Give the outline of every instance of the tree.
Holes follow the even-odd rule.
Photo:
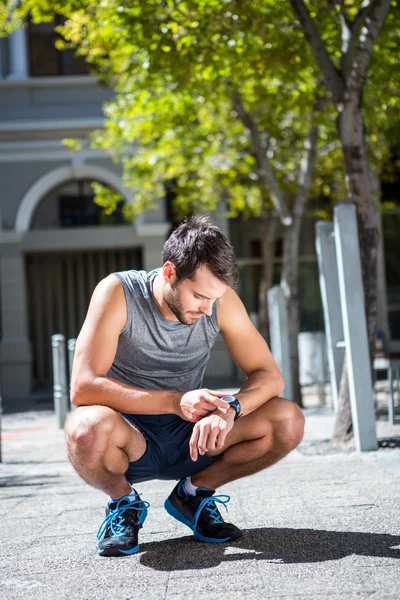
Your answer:
[[[141,210],[163,192],[164,181],[174,182],[177,204],[183,210],[203,210],[215,206],[221,198],[228,200],[231,213],[260,214],[263,232],[269,232],[272,207],[278,214],[285,232],[285,243],[282,285],[291,306],[292,332],[296,332],[296,269],[298,236],[306,199],[309,194],[315,147],[308,141],[316,139],[312,118],[317,86],[316,71],[299,24],[295,22],[287,1],[199,0],[189,3],[177,0],[149,1],[145,3],[110,0],[54,2],[27,0],[11,12],[15,23],[29,12],[36,20],[50,19],[59,12],[68,19],[62,30],[65,39],[88,60],[101,80],[117,90],[117,98],[106,106],[107,127],[94,135],[92,142],[108,149],[123,162],[126,183],[134,188],[134,210]],[[320,21],[324,25],[323,62],[331,65],[326,81],[335,75],[340,80],[335,62],[340,43],[332,16],[356,19],[352,3],[324,2],[313,19],[304,2],[291,2],[301,8],[305,27]],[[325,148],[336,148],[329,122],[329,108],[316,120],[323,129]],[[315,167],[323,190],[325,164],[335,164],[321,147]],[[264,237],[265,289],[271,272],[269,243]],[[349,42],[346,65],[358,45]],[[297,369],[297,343],[293,341],[293,366]],[[314,56],[322,51],[315,43],[310,46]],[[363,21],[360,16],[354,29],[359,31]]]
[[[325,3],[322,10],[321,3],[307,6],[304,0],[291,0],[292,7],[298,18],[327,88],[331,94],[337,113],[337,129],[342,146],[348,198],[356,206],[366,312],[370,358],[372,370],[376,339],[377,293],[377,260],[378,238],[377,216],[371,191],[370,174],[366,153],[365,134],[365,122],[362,110],[363,104],[362,100],[372,53],[382,27],[391,5],[391,0],[375,0],[353,3],[340,0]],[[333,444],[345,443],[352,435],[352,425],[349,398],[347,364],[345,359],[339,394],[339,409],[334,431]],[[336,28],[333,24],[332,16],[336,16]]]
[[[231,214],[242,212],[259,215],[264,239],[263,319],[262,324],[265,333],[266,300],[265,293],[272,279],[272,257],[270,249],[273,243],[272,208],[276,211],[284,227],[284,264],[282,282],[290,321],[293,379],[297,384],[293,399],[301,404],[298,370],[297,336],[299,328],[298,285],[298,247],[301,223],[310,190],[318,136],[314,113],[317,84],[309,53],[304,53],[302,37],[293,25],[291,15],[273,2],[258,1],[250,3],[200,0],[190,3],[167,0],[160,6],[159,2],[74,1],[49,3],[28,0],[13,11],[15,20],[30,12],[35,20],[50,19],[57,12],[68,18],[62,30],[64,38],[93,64],[102,81],[115,88],[119,95],[106,107],[107,125],[105,130],[94,134],[91,142],[113,152],[115,158],[123,161],[126,183],[135,189],[133,210],[140,211],[162,193],[165,181],[174,182],[177,203],[182,211],[212,209],[223,198],[227,198]],[[140,144],[140,152],[132,151],[135,143]],[[103,205],[106,201],[104,194],[99,198]],[[289,45],[282,32],[291,38]]]

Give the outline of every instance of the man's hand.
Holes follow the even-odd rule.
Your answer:
[[[199,453],[203,456],[207,451],[214,450],[220,450],[223,448],[225,441],[227,435],[234,425],[235,414],[233,410],[228,410],[226,413],[219,410],[202,419],[195,425],[189,442],[191,460],[196,461]]]
[[[218,409],[225,411],[229,408],[229,404],[220,398],[225,393],[206,389],[197,389],[185,393],[179,400],[176,413],[183,419],[193,422],[197,422],[204,417],[208,415],[212,412]]]

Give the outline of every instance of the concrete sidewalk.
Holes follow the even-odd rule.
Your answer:
[[[361,455],[353,453],[326,453],[334,419],[328,409],[306,409],[307,427],[305,439],[299,449],[270,470],[225,486],[218,491],[231,495],[228,518],[244,530],[244,538],[231,544],[204,544],[195,542],[186,527],[175,521],[164,511],[163,504],[174,483],[157,481],[139,485],[138,490],[152,504],[140,538],[140,554],[124,558],[99,558],[96,551],[96,533],[104,515],[105,495],[91,488],[79,479],[66,459],[62,431],[57,429],[54,415],[48,411],[3,416],[3,463],[0,467],[0,490],[1,528],[0,599],[72,600],[101,599],[191,599],[228,598],[232,600],[275,598],[296,599],[395,599],[400,597],[400,448],[392,448]],[[379,437],[400,437],[400,424],[393,427],[380,420],[378,427]]]

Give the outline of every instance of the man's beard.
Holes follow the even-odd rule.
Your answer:
[[[178,287],[171,287],[167,290],[165,290],[164,295],[165,301],[170,309],[177,318],[182,324],[189,325],[195,325],[198,320],[185,313],[183,306],[179,297]]]

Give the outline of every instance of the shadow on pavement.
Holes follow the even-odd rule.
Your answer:
[[[31,487],[52,485],[56,483],[61,483],[64,481],[60,475],[51,475],[41,474],[37,476],[18,475],[8,476],[0,478],[0,487],[8,488],[17,487]],[[1,503],[1,497],[0,500]]]
[[[224,562],[233,562],[250,559],[284,563],[316,563],[341,559],[347,556],[356,555],[371,557],[394,558],[400,559],[400,535],[331,531],[311,529],[270,528],[243,529],[243,538],[229,544],[205,544],[194,541],[193,537],[187,536],[171,540],[141,544],[140,563],[157,571],[213,568]]]

